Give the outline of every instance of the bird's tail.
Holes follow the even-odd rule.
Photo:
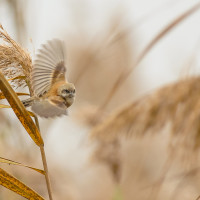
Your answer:
[[[25,107],[27,107],[32,106],[32,105],[34,101],[35,97],[31,97],[25,100],[23,100],[21,101]]]

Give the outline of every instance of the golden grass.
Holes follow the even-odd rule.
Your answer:
[[[10,81],[15,81],[17,86],[26,85],[29,87],[30,95],[34,94],[33,93],[30,82],[30,75],[32,68],[32,61],[30,55],[8,35],[1,25],[0,28],[0,38],[7,44],[0,45],[0,88],[2,92],[1,94],[1,98],[6,98],[17,117],[28,133],[34,142],[39,146],[44,169],[44,173],[48,192],[50,200],[53,200],[52,195],[50,182],[48,172],[46,157],[44,149],[44,143],[40,133],[39,127],[39,123],[37,117],[30,112],[28,112],[20,100],[17,95],[4,76],[8,77]],[[43,199],[39,195],[19,181],[12,177],[7,173],[4,170],[0,169],[0,184],[17,193],[29,199]],[[35,124],[32,119],[31,116],[33,116],[35,120]],[[5,72],[3,75],[1,71]]]

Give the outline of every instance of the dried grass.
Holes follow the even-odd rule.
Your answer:
[[[113,85],[113,86],[109,93],[106,97],[103,103],[99,106],[99,110],[104,109],[109,103],[115,94],[127,79],[135,68],[136,67],[138,66],[143,59],[158,42],[162,39],[171,31],[182,22],[200,9],[200,4],[198,1],[198,3],[179,16],[171,22],[155,36],[141,53],[135,61],[135,62],[132,67],[126,69],[121,73],[119,77]]]
[[[153,184],[152,177],[153,172],[149,169],[153,159],[148,159],[151,148],[147,145],[153,142],[151,136],[141,149],[135,147],[134,139],[130,140],[129,148],[125,150],[121,148],[121,141],[118,140],[118,136],[129,135],[133,135],[144,136],[148,133],[161,133],[167,126],[172,136],[180,136],[178,141],[173,137],[172,142],[182,142],[186,145],[193,148],[199,145],[198,139],[199,121],[199,109],[198,96],[200,77],[193,77],[165,87],[136,101],[114,113],[92,131],[92,136],[99,139],[97,149],[93,156],[92,165],[96,161],[99,167],[102,164],[107,165],[111,173],[117,181],[121,181],[121,171],[125,172],[126,183],[124,180],[123,190],[125,199],[152,199],[149,191],[144,190],[144,186]],[[100,44],[93,42],[87,46],[77,46],[80,41],[71,40],[75,49],[74,59],[77,60],[74,67],[75,71],[74,78],[76,80],[79,91],[77,100],[81,102],[86,101],[90,102],[90,106],[83,106],[84,110],[77,109],[82,119],[91,124],[96,113],[96,105],[101,104],[104,99],[106,93],[109,93],[114,81],[122,74],[124,69],[130,74],[126,68],[132,67],[132,54],[130,50],[130,45],[127,41],[130,32],[115,28],[119,25],[115,23],[105,38],[99,38]],[[11,42],[3,40],[7,44],[0,46],[0,55],[5,59],[4,64],[0,65],[3,69],[5,75],[9,78],[14,78],[17,76],[24,76],[29,77],[32,66],[29,54],[18,45],[17,47]],[[91,174],[89,176],[93,181],[89,181],[88,175],[83,171],[77,174],[79,184],[84,186],[79,196],[80,185],[72,186],[78,191],[78,196],[72,199],[86,198],[93,193],[92,199],[102,199],[109,190],[106,184],[106,179],[110,173],[101,173],[97,170],[95,173],[91,173],[93,167],[87,169]],[[112,94],[112,109],[128,101],[123,89],[121,93],[114,99]],[[58,179],[57,192],[60,200],[62,195],[64,200],[68,192],[66,189],[66,183],[62,185]],[[42,185],[33,177],[27,176],[31,180],[36,182],[37,189],[44,193],[44,182]],[[143,157],[142,150],[149,154],[143,159],[147,162],[138,164],[138,160]],[[101,109],[98,118],[100,122],[105,116],[105,110]],[[133,84],[128,83],[130,91],[133,91]],[[128,92],[128,87],[125,87],[129,98],[133,93]],[[25,84],[24,80],[16,79],[17,86],[21,80]],[[160,152],[161,149],[159,145],[155,151]],[[102,193],[102,185],[106,188]],[[6,62],[12,60],[12,65]],[[58,175],[54,171],[54,178]],[[98,184],[98,180],[102,181],[102,184]],[[153,170],[158,172],[157,167]],[[107,142],[107,138],[112,140]],[[163,197],[169,199],[167,195]],[[129,145],[125,144],[123,148]],[[124,170],[124,164],[127,169]],[[64,173],[62,177],[67,176]],[[8,68],[4,65],[7,63]],[[113,71],[118,72],[116,75]],[[124,77],[122,82],[127,78]],[[95,186],[94,190],[90,189]],[[104,79],[105,76],[110,77]],[[80,195],[84,193],[84,197]],[[154,164],[157,164],[155,159]],[[4,34],[6,32],[2,29]],[[29,78],[25,80],[28,82]]]
[[[28,51],[23,48],[11,38],[8,34],[3,28],[4,27],[0,26],[0,38],[3,42],[4,43],[0,45],[0,68],[5,76],[10,79],[14,79],[12,81],[15,86],[19,87],[28,85],[29,89],[31,89],[30,84],[30,73],[32,69],[32,60]]]
[[[87,37],[81,35],[82,39],[80,36],[70,39],[68,44],[69,46],[71,58],[72,73],[70,75],[71,80],[75,83],[78,92],[77,94],[76,103],[79,107],[77,115],[82,122],[90,126],[95,124],[100,121],[105,117],[106,113],[127,101],[127,96],[123,94],[126,87],[126,92],[131,99],[134,95],[135,86],[133,80],[128,80],[112,100],[114,100],[104,109],[98,110],[99,105],[103,103],[105,98],[109,93],[113,85],[120,76],[125,71],[133,65],[134,59],[135,45],[133,48],[131,42],[134,42],[134,32],[123,26],[123,16],[117,14],[110,20],[108,28],[100,34],[96,35],[92,41],[88,41]]]
[[[173,84],[168,85],[160,89],[152,94],[147,95],[116,112],[112,114],[104,122],[93,129],[91,134],[93,138],[94,137],[100,138],[104,140],[114,138],[120,135],[132,135],[143,136],[147,133],[157,133],[167,126],[169,126],[171,135],[174,136],[180,136],[178,140],[173,137],[173,141],[174,143],[178,142],[183,144],[189,149],[194,149],[200,145],[199,133],[200,127],[200,103],[199,99],[200,85],[200,77],[192,77]]]
[[[0,89],[12,108],[19,120],[22,124],[34,142],[39,146],[43,164],[46,183],[49,196],[49,199],[52,200],[52,195],[47,165],[46,157],[44,149],[44,143],[39,130],[39,123],[36,115],[30,116],[29,112],[25,108],[15,92],[8,82],[4,76],[5,76],[11,80],[16,82],[16,86],[20,86],[24,85],[29,87],[30,93],[31,95],[33,92],[30,83],[30,75],[32,68],[32,61],[30,56],[28,52],[27,52],[8,35],[0,24],[0,38],[5,43],[2,45],[0,45]],[[1,169],[1,178],[0,183],[5,187],[13,191],[26,198],[43,199],[43,198],[31,189],[11,175],[5,171]],[[35,124],[32,119],[31,116],[35,118]],[[3,75],[1,71],[5,72]]]

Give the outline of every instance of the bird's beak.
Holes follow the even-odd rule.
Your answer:
[[[72,92],[70,95],[69,93],[69,98],[73,98],[75,96]]]

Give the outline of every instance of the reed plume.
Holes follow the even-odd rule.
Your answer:
[[[30,75],[32,68],[32,60],[30,55],[27,50],[23,48],[16,42],[11,38],[1,25],[0,28],[0,37],[3,41],[3,44],[0,45],[0,68],[5,76],[9,79],[12,80],[13,85],[19,87],[28,85],[28,86],[31,91],[30,80]]]
[[[200,103],[199,99],[200,85],[200,77],[191,77],[184,80],[181,80],[176,83],[168,85],[162,88],[151,94],[149,94],[111,114],[105,121],[93,129],[91,133],[92,137],[99,138],[103,139],[103,140],[116,138],[119,135],[130,135],[143,136],[148,133],[159,133],[160,130],[164,128],[170,127],[169,131],[173,137],[180,136],[177,142],[181,142],[183,144],[188,148],[195,149],[193,148],[199,147],[200,141],[200,137],[199,133],[200,127]]]

